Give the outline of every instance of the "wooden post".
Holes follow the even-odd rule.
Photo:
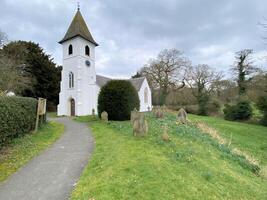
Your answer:
[[[36,120],[34,133],[35,132],[39,131],[38,130],[39,122],[39,115],[37,110]]]
[[[36,115],[35,131],[36,132],[38,131],[39,121],[39,116],[44,116],[46,113],[46,99],[40,98],[38,98],[37,114]],[[43,120],[43,117],[42,118]]]

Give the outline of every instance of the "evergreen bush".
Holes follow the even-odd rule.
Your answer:
[[[0,147],[9,140],[11,139],[30,132],[30,131],[34,129],[35,125],[36,116],[37,100],[33,98],[21,97],[7,97],[4,96],[0,97]]]
[[[263,118],[261,119],[261,123],[266,126],[267,126],[267,96],[264,96],[260,97],[257,103],[257,107],[261,110],[263,114]]]
[[[230,105],[226,104],[224,110],[223,109],[225,119],[228,120],[233,120],[231,121],[238,120],[247,120],[251,118],[252,114],[252,108],[249,102],[244,100],[243,101],[239,101],[236,105]]]
[[[135,109],[139,110],[140,106],[140,103],[137,91],[136,90],[130,82],[125,80],[110,80],[106,85],[101,88],[98,99],[98,113],[99,117],[100,115],[103,111],[105,111],[109,114],[108,115],[109,120],[118,120],[120,121],[125,120],[129,120],[130,118],[131,112]]]

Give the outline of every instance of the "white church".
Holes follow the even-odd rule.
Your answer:
[[[68,29],[68,30],[63,39],[59,42],[63,48],[63,67],[61,75],[61,81],[59,98],[58,113],[59,116],[79,116],[92,115],[93,108],[97,114],[97,109],[98,95],[102,86],[112,79],[96,74],[95,61],[95,49],[98,45],[96,41],[93,38],[81,14],[80,9],[78,10]],[[140,78],[130,79],[129,80],[138,92],[140,103],[140,111],[142,112],[147,111],[152,108],[151,90],[145,77]]]

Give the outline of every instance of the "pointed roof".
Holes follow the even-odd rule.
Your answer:
[[[72,21],[64,37],[59,43],[61,44],[66,41],[75,37],[79,36],[92,43],[98,46],[98,45],[93,38],[85,22],[79,9],[78,10],[75,16]]]

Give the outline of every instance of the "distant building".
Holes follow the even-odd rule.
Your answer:
[[[111,79],[100,75],[96,75],[95,64],[95,49],[98,45],[92,36],[83,18],[79,9],[78,10],[68,30],[63,39],[59,42],[63,47],[63,67],[61,75],[61,90],[59,96],[58,115],[75,116],[91,115],[93,108],[97,114],[97,107],[98,95],[102,86],[103,86]],[[130,79],[129,80],[138,92],[140,103],[140,111],[146,111],[152,107],[151,90],[145,77],[140,78]]]

